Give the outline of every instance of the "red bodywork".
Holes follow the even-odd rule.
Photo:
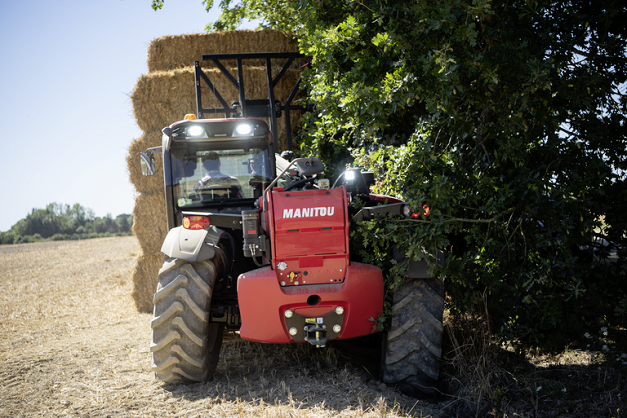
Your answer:
[[[272,265],[242,274],[238,280],[238,297],[242,324],[240,330],[242,338],[255,341],[275,343],[285,343],[294,341],[287,329],[284,312],[288,309],[304,317],[321,317],[340,306],[344,309],[342,329],[336,339],[352,338],[372,333],[375,319],[382,313],[383,299],[383,285],[382,272],[378,267],[349,261],[347,197],[345,187],[328,190],[312,190],[284,192],[282,188],[275,188],[268,196],[268,205],[265,224],[272,244]]]

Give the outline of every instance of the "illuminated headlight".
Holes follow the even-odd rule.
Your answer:
[[[355,180],[355,172],[353,171],[346,171],[344,175],[347,182],[351,182]]]
[[[247,124],[241,124],[237,126],[235,130],[238,135],[246,136],[251,134],[253,130],[251,125]]]
[[[189,136],[196,137],[201,136],[204,134],[204,130],[201,126],[195,125],[187,128],[187,135]]]

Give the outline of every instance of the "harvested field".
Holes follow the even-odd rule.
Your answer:
[[[125,417],[129,416],[240,417],[363,417],[438,416],[438,406],[406,397],[375,380],[358,366],[353,366],[334,348],[316,350],[307,345],[276,345],[249,343],[232,334],[226,338],[215,379],[205,384],[173,385],[156,382],[150,369],[150,314],[138,313],[131,298],[131,274],[135,260],[140,250],[135,236],[77,241],[66,241],[0,246],[0,272],[2,291],[0,295],[0,417],[43,416],[96,416]]]

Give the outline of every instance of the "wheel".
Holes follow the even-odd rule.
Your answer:
[[[420,395],[433,395],[439,376],[439,363],[441,356],[441,349],[443,329],[444,294],[442,281],[435,279],[416,279],[408,282],[393,295],[393,313],[387,335],[383,339],[381,366],[381,378],[384,383],[397,385],[404,394],[415,396]]]
[[[209,323],[209,312],[214,284],[220,271],[212,261],[193,263],[167,257],[159,273],[159,282],[154,298],[154,312],[151,324],[152,332],[152,340],[150,350],[152,354],[152,368],[157,379],[163,381],[203,382],[209,380],[213,375],[217,366],[223,335],[223,324]]]

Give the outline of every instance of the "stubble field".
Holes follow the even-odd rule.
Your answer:
[[[358,365],[353,365],[336,348],[317,350],[307,345],[276,345],[249,343],[234,335],[226,335],[215,379],[204,384],[175,385],[156,382],[150,369],[150,315],[137,312],[130,296],[131,290],[130,275],[139,248],[134,236],[77,241],[66,241],[0,246],[0,417],[57,416],[135,417],[164,416],[177,417],[361,417],[442,416],[440,406],[409,398],[378,382]]]

